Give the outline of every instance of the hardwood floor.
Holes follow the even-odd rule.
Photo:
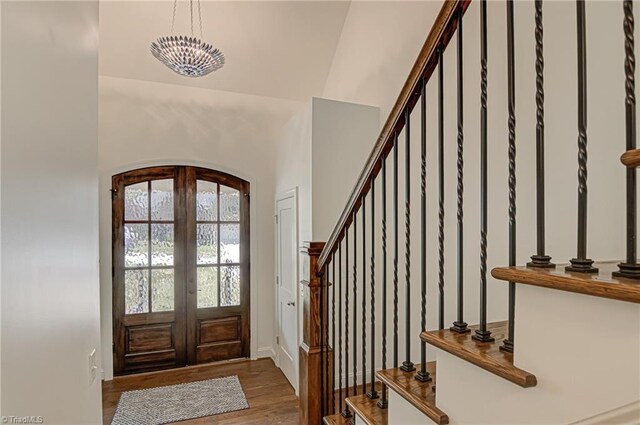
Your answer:
[[[259,360],[246,360],[190,367],[128,376],[116,377],[113,381],[103,382],[103,424],[110,424],[122,392],[126,391],[191,382],[233,375],[237,375],[247,398],[250,408],[245,410],[179,422],[186,425],[205,424],[250,424],[259,425],[280,424],[299,424],[299,402],[292,387],[280,370],[275,365],[271,359],[261,359]]]

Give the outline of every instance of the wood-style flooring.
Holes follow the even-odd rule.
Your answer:
[[[186,425],[205,424],[230,424],[263,425],[278,424],[293,425],[299,423],[299,402],[292,387],[280,370],[275,365],[271,359],[261,359],[228,362],[134,375],[117,377],[112,381],[103,382],[103,423],[107,425],[111,423],[121,393],[126,391],[191,382],[233,375],[237,375],[247,398],[250,408],[244,410],[179,422]]]

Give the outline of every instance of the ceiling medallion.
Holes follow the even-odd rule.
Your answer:
[[[173,13],[170,36],[159,37],[156,41],[151,43],[151,52],[159,61],[178,74],[189,77],[201,77],[219,69],[225,64],[225,58],[222,52],[218,49],[194,36],[193,21],[193,0],[190,0],[191,36],[179,36],[173,35],[175,20],[177,0],[174,0]],[[202,21],[200,9],[200,0],[197,0],[197,9],[200,31],[200,36],[202,39]]]

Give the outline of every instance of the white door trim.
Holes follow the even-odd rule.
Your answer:
[[[298,193],[298,188],[297,186],[292,189],[277,194],[274,206],[274,217],[278,217],[278,202],[291,198],[293,198],[295,223],[295,241],[299,245],[299,216]],[[295,273],[295,279],[296,285],[295,289],[296,297],[296,349],[300,346],[301,342],[300,337],[300,315],[301,302],[299,287],[300,278],[299,273],[300,265],[299,263],[300,259],[299,250],[296,250]],[[276,338],[280,337],[279,332],[280,328],[278,311],[279,307],[280,292],[280,288],[277,282],[278,276],[278,263],[279,235],[277,231],[278,224],[273,219],[276,226],[275,251],[275,273],[274,280],[276,287],[275,305],[274,306],[276,314]],[[274,340],[275,346],[275,362],[278,367],[280,366],[280,351],[277,344]],[[296,382],[299,382],[299,363],[294,364]],[[297,385],[295,386],[296,395],[298,395],[298,390]]]

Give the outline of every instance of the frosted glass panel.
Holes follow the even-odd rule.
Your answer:
[[[148,266],[148,224],[125,224],[124,228],[125,246],[125,259],[124,263],[125,267],[133,267]]]
[[[148,182],[143,182],[125,187],[125,221],[136,220],[148,220],[149,215],[148,200]]]
[[[156,180],[151,182],[151,219],[153,220],[172,221],[174,213],[173,188],[173,179],[166,179],[164,180]]]
[[[240,305],[240,270],[239,266],[227,266],[221,268],[220,306],[231,306]]]
[[[197,224],[197,264],[215,264],[218,262],[217,241],[218,235],[217,224]]]
[[[198,180],[197,183],[196,206],[196,217],[198,221],[217,221],[218,213],[218,203],[217,184],[202,180]]]
[[[174,308],[174,269],[156,269],[151,271],[152,295],[152,311],[156,312],[167,311],[172,311]]]
[[[197,308],[201,308],[218,307],[218,267],[197,267]]]
[[[148,270],[125,270],[125,314],[148,313]]]
[[[239,191],[222,185],[220,185],[220,221],[240,221],[239,206]]]
[[[151,230],[152,266],[170,266],[174,264],[174,224],[151,224]]]
[[[240,259],[240,224],[220,224],[220,239],[221,263],[239,263]]]

